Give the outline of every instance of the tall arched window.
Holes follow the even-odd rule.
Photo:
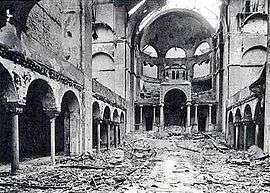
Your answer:
[[[201,43],[198,47],[197,47],[194,55],[198,55],[197,56],[201,55],[210,51],[210,45],[206,42]]]
[[[144,46],[144,48],[142,50],[142,52],[152,57],[158,57],[157,50],[156,52],[155,48],[150,45],[148,45]]]
[[[166,54],[165,58],[185,58],[186,56],[186,55],[185,51],[181,48],[174,47],[174,48],[169,49]]]

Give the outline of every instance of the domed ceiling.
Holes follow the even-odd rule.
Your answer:
[[[214,31],[210,24],[201,16],[197,13],[190,11],[175,11],[173,12],[169,12],[164,14],[160,16],[156,19],[148,26],[144,29],[142,33],[141,44],[141,48],[145,47],[146,45],[150,45],[154,47],[157,51],[159,53],[165,54],[170,48],[174,47],[178,47],[182,48],[186,50],[190,50],[194,48],[194,46],[201,42],[203,40],[209,38]]]

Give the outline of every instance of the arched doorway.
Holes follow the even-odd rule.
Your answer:
[[[169,91],[168,91],[165,96],[164,99],[164,113],[165,121],[164,119],[165,126],[180,126],[185,127],[186,119],[186,104],[187,98],[184,92],[178,89],[173,89]]]
[[[80,143],[80,111],[79,102],[76,96],[72,91],[67,91],[64,95],[62,99],[61,106],[61,112],[56,122],[56,152],[59,153],[63,153],[66,155],[72,155],[78,153],[80,148],[79,149]]]
[[[121,134],[119,125],[120,121],[120,118],[117,110],[115,108],[113,115],[113,122],[115,123],[114,132],[114,136],[113,134],[114,138],[114,141],[115,145],[118,145],[120,141],[120,134]]]
[[[30,85],[28,89],[26,100],[26,106],[20,120],[21,125],[20,132],[20,147],[21,157],[25,158],[34,157],[46,156],[50,155],[51,150],[50,147],[50,119],[47,113],[49,113],[56,110],[55,98],[54,97],[53,92],[51,88],[47,82],[41,79],[38,79],[33,81]]]
[[[237,125],[235,128],[236,138],[235,136],[235,140],[236,146],[235,144],[236,149],[243,149],[244,145],[244,136],[243,127],[241,121],[242,117],[240,109],[237,109],[236,112],[235,117],[235,121]]]
[[[11,149],[11,145],[12,139],[11,141],[12,135],[11,120],[11,116],[6,110],[5,105],[9,102],[17,102],[18,100],[18,95],[16,91],[16,89],[11,76],[7,70],[3,67],[1,63],[0,64],[0,162],[5,162],[9,163],[11,160],[11,155],[12,151]]]
[[[93,123],[92,136],[92,148],[97,148],[97,142],[98,144],[97,135],[97,131],[98,125],[101,119],[100,114],[100,107],[98,102],[94,102],[92,106],[92,112],[93,120],[92,125]]]
[[[250,105],[246,105],[244,112],[244,119],[245,123],[244,123],[246,127],[246,137],[245,146],[244,146],[246,149],[255,144],[255,127],[254,123],[252,119],[252,113]]]
[[[103,123],[102,121],[100,132],[101,146],[106,147],[108,142],[107,136],[108,137],[107,133],[108,131],[109,123],[111,120],[111,111],[109,107],[107,105],[104,110],[103,117]]]
[[[229,113],[228,122],[228,135],[229,145],[233,147],[235,146],[235,134],[236,134],[235,132],[233,120],[233,116],[232,112]]]
[[[255,142],[257,143],[256,145],[262,149],[264,148],[264,111],[262,105],[261,107],[261,102],[259,101],[256,105],[255,111],[255,115],[254,117],[256,126],[255,135],[255,140],[256,138]]]
[[[123,111],[120,116],[120,134],[121,132],[120,137],[120,139],[121,141],[126,133],[125,126],[125,119]]]

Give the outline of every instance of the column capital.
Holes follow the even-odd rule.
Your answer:
[[[212,107],[214,105],[212,104],[208,104],[209,107]]]
[[[191,106],[192,104],[189,100],[186,104],[187,106]]]
[[[200,105],[197,103],[195,103],[194,106],[197,107]]]
[[[24,106],[19,104],[20,103],[14,102],[8,102],[10,103],[5,103],[4,106],[6,112],[8,113],[15,114],[19,114],[23,113],[23,110]]]
[[[139,107],[142,108],[143,108],[144,105],[140,104]]]
[[[49,118],[52,119],[58,117],[60,113],[57,109],[48,109],[44,110],[44,111]]]

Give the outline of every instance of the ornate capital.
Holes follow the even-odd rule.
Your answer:
[[[23,113],[23,105],[21,105],[16,102],[14,103],[7,103],[4,105],[5,107],[6,112],[8,113],[15,114],[19,114]]]
[[[50,119],[57,118],[59,116],[60,112],[56,109],[48,109],[44,110],[46,114]]]

